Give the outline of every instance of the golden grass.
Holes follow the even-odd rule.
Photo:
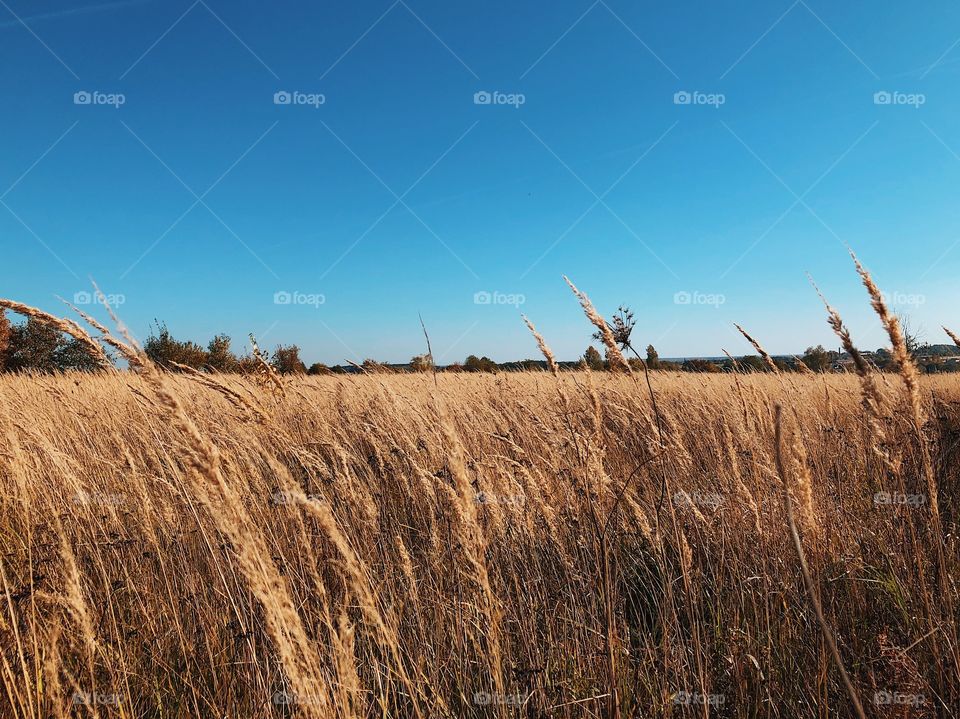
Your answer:
[[[78,377],[0,376],[0,585],[0,716],[421,717],[504,716],[852,716],[853,710],[824,631],[829,630],[838,658],[868,716],[953,716],[960,701],[956,598],[960,386],[954,378],[916,378],[915,395],[892,383],[870,383],[871,413],[864,410],[861,379],[851,375],[703,375],[652,373],[659,418],[646,389],[627,373],[552,373],[329,376],[286,380],[268,410],[245,399],[265,396],[255,379],[218,375],[214,383],[147,370]],[[806,583],[786,516],[791,492],[799,504],[798,536],[810,576]],[[896,446],[897,465],[878,460],[876,422]],[[785,407],[779,445],[772,411],[777,403]],[[939,525],[932,521],[930,490],[939,493]]]

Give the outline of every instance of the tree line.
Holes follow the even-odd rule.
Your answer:
[[[12,324],[0,308],[0,371],[31,371],[47,373],[74,371],[93,371],[99,368],[99,361],[85,345],[49,324],[32,317],[19,324]],[[315,375],[343,373],[428,372],[432,371],[485,373],[546,369],[545,361],[530,359],[499,364],[486,356],[469,355],[465,361],[437,367],[430,354],[415,355],[407,364],[393,364],[367,359],[361,363],[330,366],[320,363],[305,365],[296,344],[278,346],[264,357],[278,373]],[[186,367],[203,372],[254,373],[260,361],[253,353],[239,355],[233,351],[231,338],[224,334],[217,334],[204,346],[188,340],[175,339],[165,323],[157,322],[143,344],[144,353],[158,365],[176,373]],[[632,336],[636,323],[632,312],[626,307],[620,307],[607,324],[614,339],[634,369],[667,370],[698,373],[745,372],[765,372],[773,370],[760,356],[750,355],[720,360],[692,358],[681,361],[662,360],[653,345],[648,345],[642,357],[633,347]],[[960,371],[959,349],[951,345],[930,345],[921,342],[916,333],[907,330],[908,349],[923,373]],[[772,357],[773,364],[782,372],[819,372],[842,371],[848,359],[844,354],[817,346],[809,347],[800,357]],[[609,371],[610,362],[591,344],[578,360],[558,362],[565,371],[588,368],[594,371]],[[896,370],[888,350],[863,353],[880,370]],[[599,332],[591,338],[600,343]]]

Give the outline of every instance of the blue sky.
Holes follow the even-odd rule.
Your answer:
[[[518,314],[527,313],[562,358],[582,354],[591,331],[560,275],[569,275],[606,315],[625,302],[636,310],[638,344],[655,343],[662,356],[741,354],[749,349],[730,324],[739,321],[774,353],[800,352],[809,344],[836,345],[805,272],[810,272],[867,349],[884,344],[844,247],[853,247],[897,306],[940,343],[939,324],[959,326],[960,206],[955,200],[960,173],[960,5],[937,1],[922,4],[804,1],[662,3],[597,0],[463,4],[422,0],[322,3],[185,0],[88,3],[53,0],[0,0],[0,45],[3,153],[0,157],[0,295],[60,312],[57,295],[83,300],[90,276],[119,301],[119,314],[141,339],[158,318],[178,335],[204,343],[218,331],[230,334],[239,350],[251,331],[267,346],[296,341],[307,361],[405,360],[424,349],[418,314],[424,317],[439,361],[452,362],[474,352],[502,361],[537,355]]]

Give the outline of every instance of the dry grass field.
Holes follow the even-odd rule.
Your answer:
[[[152,373],[0,378],[0,477],[2,716],[244,717],[687,716],[816,717],[857,715],[825,636],[834,636],[840,659],[867,716],[953,716],[960,703],[957,633],[957,519],[960,389],[952,377],[920,382],[921,435],[916,430],[909,396],[897,375],[876,375],[878,416],[872,421],[856,375],[651,375],[656,414],[642,374],[369,375],[296,379],[272,395],[250,379],[226,376],[215,389],[198,377]],[[791,510],[811,578],[808,587],[791,534]],[[928,479],[939,492],[936,520]]]
[[[77,325],[4,299],[0,306],[49,322],[101,354],[100,341],[122,353],[131,368],[93,373],[0,376],[0,635],[3,717],[584,717],[955,717],[960,703],[958,624],[960,388],[953,376],[918,376],[897,323],[868,273],[856,265],[889,338],[898,373],[877,373],[858,355],[838,314],[827,307],[830,324],[854,359],[855,374],[781,373],[756,341],[743,332],[769,365],[768,373],[690,374],[639,371],[624,360],[612,331],[583,293],[570,285],[607,348],[611,372],[559,372],[546,341],[529,325],[551,371],[489,375],[433,373],[280,377],[253,347],[261,371],[246,376],[163,372],[136,347],[82,314],[102,336],[92,339]]]

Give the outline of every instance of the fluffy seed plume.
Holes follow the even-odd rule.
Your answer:
[[[957,346],[960,347],[960,337],[948,328],[944,326],[943,328],[946,333]]]
[[[861,264],[855,254],[851,250],[850,254],[863,283],[871,299],[871,304],[878,315],[887,333],[892,345],[892,355],[898,366],[898,371],[907,390],[915,430],[922,440],[922,429],[924,422],[924,416],[920,392],[918,371],[909,352],[897,317],[890,312],[880,290],[869,273]],[[929,496],[930,509],[935,521],[939,526],[938,489],[926,443],[921,442],[924,470]]]
[[[918,373],[907,348],[906,342],[897,317],[890,312],[879,288],[875,283],[868,271],[862,266],[855,254],[851,252],[857,271],[871,299],[871,304],[881,321],[887,333],[892,345],[892,354],[899,367],[899,371],[910,395],[911,401],[919,411]]]
[[[578,299],[588,319],[597,327],[601,334],[601,338],[608,352],[608,357],[612,369],[622,370],[632,374],[630,367],[616,343],[610,327],[593,306],[587,295],[579,290],[565,274],[563,278]]]
[[[108,329],[92,317],[64,299],[59,298],[62,302],[73,310],[86,322],[101,334],[100,341],[115,348],[134,370],[143,370],[146,361],[140,348],[133,344],[127,344],[113,336]]]
[[[779,373],[780,371],[771,357],[761,345],[738,324],[734,323],[734,324],[737,329],[748,341],[761,356],[768,367],[775,373]]]
[[[257,343],[252,332],[249,337],[251,343],[253,355],[257,361],[257,375],[262,385],[271,387],[274,399],[278,401],[284,398],[286,394],[283,382],[276,370],[265,358]]]
[[[809,278],[812,285],[825,306],[828,316],[828,323],[841,342],[844,349],[851,357],[860,382],[862,401],[867,417],[867,421],[876,443],[875,447],[889,468],[895,472],[898,462],[892,459],[887,449],[888,443],[882,419],[883,398],[876,383],[872,369],[853,342],[849,330],[844,324],[837,310],[831,306],[813,280]]]
[[[555,357],[542,335],[538,332],[533,324],[525,315],[521,315],[528,328],[532,334],[540,350],[547,362],[549,369],[555,376],[559,376],[559,372]]]

